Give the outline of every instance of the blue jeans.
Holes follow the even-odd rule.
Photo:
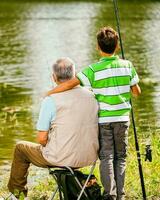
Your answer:
[[[124,189],[125,172],[126,162],[127,151],[128,141],[128,134],[129,122],[112,122],[114,123],[110,123],[100,124],[100,149],[99,153],[100,163],[100,171],[101,181],[104,188],[104,196],[111,198],[109,199],[118,200],[124,200],[124,194],[125,196]]]

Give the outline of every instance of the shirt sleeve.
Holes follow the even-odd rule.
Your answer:
[[[39,116],[37,124],[37,130],[42,131],[48,131],[50,127],[51,122],[55,119],[56,113],[56,109],[53,97],[47,97],[42,101],[41,106]]]
[[[90,87],[91,88],[93,84],[94,78],[94,72],[90,66],[88,67],[87,67],[80,72],[76,75],[78,79],[79,79],[82,86]]]
[[[131,63],[131,81],[130,86],[134,86],[134,85],[138,84],[139,80],[138,74],[137,73],[135,69]]]

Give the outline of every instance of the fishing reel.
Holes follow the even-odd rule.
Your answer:
[[[145,152],[144,157],[145,155],[145,161],[146,161],[152,162],[152,153],[151,144],[146,144],[145,148]]]

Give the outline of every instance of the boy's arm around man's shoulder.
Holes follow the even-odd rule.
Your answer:
[[[139,85],[137,84],[132,86],[131,87],[131,91],[134,97],[138,97],[141,93],[141,89]]]
[[[46,96],[48,96],[52,94],[59,93],[69,90],[80,84],[80,82],[78,78],[76,77],[70,80],[66,81],[65,82],[58,85],[53,89],[47,92]]]

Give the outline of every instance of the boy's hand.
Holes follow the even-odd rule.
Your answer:
[[[57,93],[60,93],[71,89],[80,84],[80,83],[79,79],[75,77],[75,78],[72,79],[61,83],[53,89],[47,92],[44,97]]]
[[[137,84],[133,86],[131,86],[131,90],[134,97],[136,97],[140,95],[141,94],[141,90],[138,84]]]

